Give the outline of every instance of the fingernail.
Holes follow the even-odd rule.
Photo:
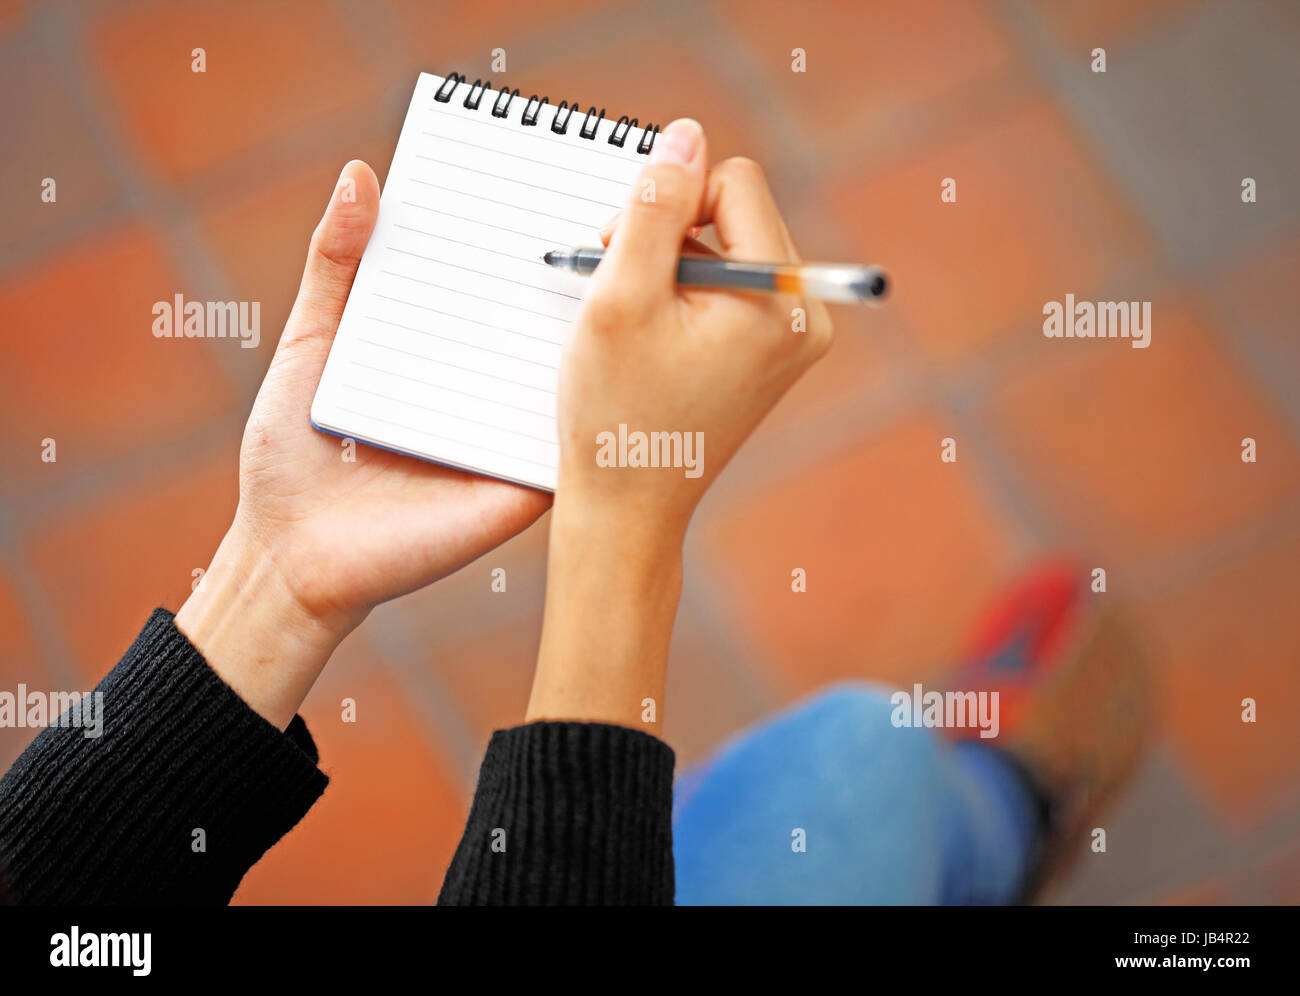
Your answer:
[[[651,162],[668,162],[686,165],[692,161],[699,147],[703,129],[694,119],[676,119],[663,130],[655,141],[649,158]]]
[[[610,219],[600,230],[600,235],[604,237],[611,233],[615,227],[621,212],[619,212],[614,214]]]

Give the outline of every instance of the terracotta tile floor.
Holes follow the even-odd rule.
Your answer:
[[[477,3],[185,4],[148,0],[129,4],[0,3],[1,126],[13,143],[0,160],[0,683],[89,682],[108,669],[155,604],[178,608],[233,509],[238,433],[295,291],[307,238],[344,160],[369,157],[382,178],[417,69],[464,71],[654,120],[683,112],[701,118],[717,151],[762,159],[806,257],[864,256],[893,266],[898,294],[884,312],[843,314],[835,352],[758,432],[697,516],[677,637],[666,729],[683,762],[792,697],[843,676],[910,682],[948,664],[983,600],[1033,556],[1069,548],[1109,568],[1111,597],[1131,603],[1157,667],[1161,691],[1158,750],[1112,819],[1125,840],[1103,860],[1082,863],[1055,901],[1295,902],[1300,893],[1300,571],[1300,337],[1294,306],[1300,232],[1276,185],[1243,206],[1235,173],[1214,206],[1143,197],[1160,183],[1212,197],[1222,169],[1286,179],[1297,136],[1267,116],[1276,94],[1236,100],[1230,123],[1177,104],[1231,73],[1238,99],[1269,79],[1267,64],[1239,75],[1253,41],[1293,52],[1300,30],[1282,0],[1237,18],[1227,0],[1033,4],[1019,0],[933,0],[870,14],[864,4],[558,2],[492,22]],[[432,900],[462,824],[484,738],[523,708],[540,618],[546,523],[442,583],[377,612],[343,648],[305,708],[334,784],[319,807],[247,877],[237,902],[423,902]],[[1065,295],[1153,301],[1153,346],[1043,338],[1041,307]],[[262,301],[263,345],[152,339],[150,304],[174,296]],[[1235,43],[1188,88],[1177,77],[1181,45],[1199,52],[1227,18]],[[1183,252],[1203,211],[1229,239]],[[1124,69],[1107,78],[1086,71],[1093,46],[1107,46]],[[0,763],[21,749],[22,731],[4,730]],[[940,439],[958,440],[958,463],[939,462]],[[1214,155],[1192,169],[1187,134]],[[1238,721],[1244,697],[1258,700],[1258,724]],[[790,593],[792,568],[808,570],[807,594]],[[490,590],[493,567],[507,567],[508,592]],[[508,72],[489,72],[494,47],[506,48]],[[939,201],[944,177],[957,179],[957,203]],[[807,50],[807,74],[790,72],[793,48]],[[1258,463],[1239,460],[1245,436],[1257,440]],[[357,701],[358,723],[340,721],[342,699]],[[57,202],[40,201],[44,177],[57,179]],[[207,73],[189,71],[197,46],[206,48]],[[57,439],[57,463],[40,460],[45,438]]]

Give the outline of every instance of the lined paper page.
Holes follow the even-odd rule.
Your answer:
[[[312,406],[312,422],[320,429],[453,466],[553,491],[557,470],[556,389],[561,348],[578,308],[586,279],[548,267],[539,258],[547,249],[599,244],[599,229],[621,208],[626,191],[647,158],[634,151],[644,132],[632,128],[622,149],[607,142],[616,123],[602,120],[592,141],[577,136],[584,116],[576,111],[564,136],[550,131],[557,108],[544,105],[534,126],[521,125],[527,95],[513,98],[506,118],[491,115],[498,91],[485,92],[475,111],[462,106],[470,87],[460,83],[447,104],[433,99],[444,78],[423,73],[418,80],[382,195],[377,226],[366,249]]]

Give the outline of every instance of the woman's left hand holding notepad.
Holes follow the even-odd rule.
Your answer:
[[[344,168],[310,244],[298,296],[246,425],[240,456],[239,505],[213,560],[176,617],[176,623],[217,672],[255,710],[280,728],[287,726],[334,648],[379,603],[425,586],[471,562],[530,524],[551,504],[549,494],[427,463],[315,431],[307,414],[365,245],[376,221],[380,187],[368,165],[354,160]]]

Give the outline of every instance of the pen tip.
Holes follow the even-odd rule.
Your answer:
[[[877,303],[885,296],[889,288],[889,283],[885,275],[876,268],[872,268],[859,279],[854,281],[853,289],[859,300]]]
[[[548,251],[541,257],[544,262],[549,265],[553,264],[554,256],[555,255],[553,251]]]

